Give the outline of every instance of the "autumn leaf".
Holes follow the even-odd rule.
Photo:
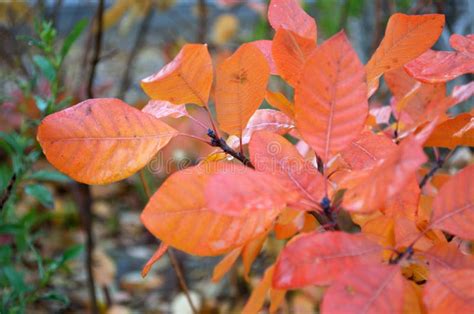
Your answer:
[[[244,245],[253,239],[266,232],[278,214],[278,211],[271,211],[261,210],[250,213],[244,217],[232,217],[216,213],[207,207],[205,195],[205,188],[210,178],[215,174],[232,170],[235,165],[221,162],[217,163],[210,162],[202,165],[185,169],[171,175],[151,198],[141,215],[141,219],[146,228],[154,235],[169,245],[190,254],[205,256],[221,255]],[[223,193],[222,189],[217,193]]]
[[[214,268],[212,279],[213,282],[217,282],[221,280],[224,275],[230,270],[237,260],[240,255],[242,251],[242,247],[240,247],[233,250],[226,255]]]
[[[249,142],[252,134],[258,131],[263,130],[279,134],[284,134],[295,128],[294,121],[285,114],[279,111],[274,110],[270,109],[258,109],[252,116],[243,132],[242,143],[245,144]]]
[[[296,87],[299,81],[305,63],[311,54],[316,48],[316,41],[300,36],[293,32],[282,28],[277,30],[277,31],[273,39],[272,50],[272,55],[279,75],[292,86]]]
[[[261,131],[253,135],[249,144],[250,159],[255,166],[256,170],[270,174],[281,181],[288,193],[291,191],[299,194],[299,200],[293,203],[290,203],[290,207],[302,209],[314,209],[318,206],[324,195],[325,179],[312,164],[304,160],[293,145],[280,135],[265,131]]]
[[[456,247],[455,243],[451,242],[447,244],[440,244],[436,245],[425,251],[421,254],[427,259],[431,271],[435,271],[438,269],[446,268],[457,269],[470,268],[474,269],[474,257],[471,255],[465,255]]]
[[[273,265],[266,269],[262,279],[258,284],[253,290],[251,295],[244,307],[242,313],[250,314],[251,313],[258,313],[262,307],[264,303],[266,296],[271,287],[272,280],[274,271],[274,265]]]
[[[161,119],[159,118],[168,117],[177,118],[188,115],[187,113],[185,105],[176,105],[166,101],[156,100],[150,100],[147,104],[142,110],[142,111],[152,115],[156,118]]]
[[[452,80],[461,75],[468,73],[474,73],[474,35],[469,35],[465,37],[454,33],[450,38],[450,45],[458,51],[437,51],[429,50],[414,60],[405,65],[405,69],[411,76],[420,81],[431,83],[446,82]]]
[[[155,100],[162,100],[170,102],[177,105],[180,104],[193,103],[202,106],[207,106],[210,90],[212,84],[213,74],[212,62],[206,45],[196,44],[185,44],[175,58],[158,72],[142,80],[141,85],[146,94],[151,98]]]
[[[315,20],[310,16],[301,8],[296,0],[271,0],[268,9],[268,19],[270,24],[275,31],[277,31],[281,28],[291,31],[302,37],[309,38],[316,42],[317,34],[317,28]]]
[[[152,116],[130,106],[120,100],[112,98],[98,98],[84,101],[74,106],[46,117],[39,126],[37,138],[49,162],[59,170],[77,181],[89,184],[102,184],[114,182],[128,177],[146,165],[160,149],[166,145],[173,137],[177,135],[177,131]]]
[[[465,239],[474,240],[474,230],[472,226],[474,222],[474,185],[471,183],[474,176],[474,165],[470,165],[460,171],[445,184],[444,184],[433,202],[433,212],[430,227],[437,228],[458,236]]]
[[[310,57],[304,67],[301,81],[295,90],[295,107],[296,111],[295,118],[297,127],[303,138],[316,152],[325,163],[336,153],[346,148],[362,129],[368,113],[367,94],[364,69],[344,32],[340,32],[321,45]]]
[[[375,166],[379,160],[383,159],[397,149],[396,144],[384,134],[374,134],[373,132],[366,130],[359,134],[359,136],[351,141],[349,146],[340,153],[345,162],[350,166],[352,170],[363,170]]]
[[[258,172],[243,165],[233,164],[231,168],[229,165],[227,170],[214,174],[209,178],[205,188],[205,195],[207,202],[207,208],[214,211],[219,214],[223,214],[228,216],[245,217],[259,211],[265,211],[271,213],[275,218],[285,207],[287,202],[293,199],[291,193],[287,193],[279,182],[273,177],[265,173]],[[221,192],[222,187],[225,187],[225,193]]]
[[[370,212],[382,209],[387,201],[401,191],[423,163],[427,160],[419,140],[413,137],[405,140],[389,155],[384,159],[379,161],[376,166],[367,170],[355,172],[349,175],[341,185],[344,188],[348,189],[344,196],[344,208],[351,211],[360,212]]]
[[[328,232],[320,233],[314,232],[301,235],[295,238],[284,248],[279,257],[276,264],[273,279],[273,287],[280,289],[291,289],[303,287],[309,285],[325,285],[329,284],[338,278],[345,270],[356,267],[360,265],[369,265],[380,261],[382,248],[376,243],[370,240],[364,234],[350,234],[342,232]]]
[[[354,267],[347,268],[346,272],[327,289],[321,307],[322,313],[336,313],[347,314],[352,313],[356,314],[363,313],[371,314],[384,313],[401,313],[403,308],[403,302],[405,282],[400,270],[400,266],[375,265],[367,266],[352,268]]]
[[[474,281],[471,279],[474,278],[474,269],[443,269],[432,273],[431,273],[423,292],[423,300],[428,313],[470,313],[474,307]]]
[[[415,15],[408,15],[397,13],[390,17],[386,28],[385,35],[379,46],[366,65],[367,79],[369,90],[369,95],[374,93],[377,85],[379,77],[384,73],[402,66],[406,63],[418,57],[433,45],[441,34],[445,20],[444,16],[439,14]]]
[[[471,126],[474,116],[469,113],[462,113],[453,118],[451,118],[438,125],[425,143],[424,146],[443,147],[454,149],[457,146],[474,146],[474,130]]]
[[[250,280],[249,275],[252,265],[255,260],[258,256],[267,238],[268,234],[264,234],[254,239],[244,246],[242,253],[242,260],[244,267],[244,278],[248,281]]]
[[[143,269],[141,273],[142,277],[146,277],[150,270],[153,265],[154,264],[165,254],[169,246],[163,243],[160,244],[160,245],[153,255],[147,262],[143,268]]]
[[[265,91],[269,76],[269,67],[265,58],[258,48],[249,44],[244,44],[231,56],[221,63],[216,72],[217,77],[215,91],[215,96],[217,115],[217,119],[220,125],[221,129],[229,134],[237,135],[241,137],[242,133],[250,118],[261,104],[265,96]]]
[[[274,92],[270,90],[267,90],[266,94],[265,99],[271,106],[278,109],[292,119],[294,119],[294,104],[285,97],[282,93],[278,92]]]
[[[250,42],[248,43],[257,47],[264,56],[266,59],[270,69],[270,74],[274,75],[278,74],[276,66],[272,56],[272,41],[270,40],[255,40],[257,41]]]

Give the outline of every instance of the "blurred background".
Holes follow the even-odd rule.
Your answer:
[[[0,3],[0,194],[1,198],[0,245],[0,313],[71,313],[97,310],[110,313],[187,313],[191,312],[178,280],[167,256],[159,261],[144,280],[139,272],[158,246],[158,241],[145,230],[138,217],[148,198],[139,175],[111,185],[87,187],[76,183],[53,169],[44,158],[35,138],[37,124],[46,115],[92,97],[117,97],[140,109],[149,101],[140,87],[140,80],[156,72],[176,55],[184,43],[208,43],[215,64],[227,56],[243,42],[274,37],[266,19],[268,0],[76,0],[4,1]],[[395,12],[414,14],[441,13],[446,15],[446,27],[434,49],[451,50],[448,41],[451,34],[474,34],[474,0],[435,1],[431,0],[301,0],[302,7],[317,20],[319,43],[344,28],[364,64],[381,41],[388,18]],[[198,258],[175,251],[178,267],[182,272],[195,306],[203,313],[222,313],[239,312],[265,266],[270,264],[282,244],[269,239],[252,272],[254,278],[247,282],[242,279],[240,265],[219,283],[211,283],[212,268],[220,258]],[[214,150],[200,142],[179,138],[172,141],[140,174],[153,193],[170,173],[193,164]],[[310,288],[291,295],[283,311],[295,313],[313,312],[321,296],[321,290]],[[203,131],[181,119],[174,119],[166,121],[180,130],[198,134]],[[291,97],[291,89],[274,76],[271,81],[271,89],[280,91]],[[387,104],[390,98],[383,84],[376,101]],[[203,112],[188,108],[198,119]],[[460,77],[455,84],[467,83],[467,77]],[[462,108],[473,108],[471,100],[463,104]],[[91,307],[92,291],[98,308]],[[98,19],[102,18],[102,28],[98,27]]]

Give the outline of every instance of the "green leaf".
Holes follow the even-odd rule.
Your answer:
[[[66,250],[62,255],[54,260],[48,267],[48,272],[54,272],[61,267],[62,267],[69,261],[75,258],[82,252],[84,247],[82,247],[84,246],[79,244],[71,247]]]
[[[51,193],[45,186],[37,184],[33,184],[25,186],[25,191],[28,195],[32,196],[38,200],[42,205],[48,208],[53,208],[54,206],[54,202],[53,197]]]
[[[37,108],[42,112],[44,112],[48,106],[48,101],[43,98],[39,96],[35,95],[34,97]]]
[[[24,280],[23,275],[22,273],[18,272],[12,267],[8,265],[4,267],[3,268],[3,272],[5,276],[8,280],[10,285],[19,293],[25,292],[27,291],[27,287]]]
[[[60,53],[61,61],[63,60],[76,40],[78,39],[80,35],[88,24],[88,20],[86,19],[82,19],[75,25],[69,34],[65,39],[62,47]]]
[[[39,67],[42,73],[47,79],[49,82],[53,82],[56,78],[56,70],[54,66],[48,59],[43,56],[39,55],[34,55],[33,58],[34,63]]]
[[[71,179],[67,176],[55,170],[39,170],[28,176],[27,179],[41,181],[48,181],[53,182],[66,183],[71,182]]]
[[[1,164],[0,167],[0,194],[2,194],[9,184],[13,174],[9,166],[5,164]]]
[[[63,303],[64,305],[68,305],[70,301],[69,302],[69,298],[65,295],[59,292],[54,292],[54,291],[52,292],[48,292],[42,295],[40,298],[43,300],[57,301]]]

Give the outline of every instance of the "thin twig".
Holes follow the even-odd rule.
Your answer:
[[[232,156],[243,163],[244,165],[249,167],[253,169],[255,169],[254,165],[251,162],[243,153],[239,152],[237,152],[229,146],[223,138],[218,137],[214,131],[210,129],[208,131],[208,135],[211,139],[210,145],[216,147],[220,147],[223,151],[224,152]]]
[[[206,0],[198,0],[198,12],[199,22],[197,38],[197,42],[199,43],[203,43],[206,41],[207,27],[207,19],[208,21],[207,14],[207,7]]]
[[[92,90],[95,77],[97,64],[99,63],[102,46],[103,26],[104,4],[104,0],[100,0],[98,5],[97,14],[97,27],[95,39],[95,44],[93,53],[93,57],[91,63],[91,69],[89,74],[89,78],[87,88],[87,98],[93,98],[93,90]]]
[[[420,189],[424,187],[428,181],[428,180],[432,178],[437,171],[442,168],[447,159],[449,159],[454,151],[455,150],[450,151],[447,156],[443,158],[444,157],[439,156],[439,154],[435,149],[435,155],[437,155],[436,159],[435,164],[430,170],[422,179],[419,184]]]
[[[181,288],[194,314],[198,313],[191,299],[187,285],[183,275],[179,264],[173,252],[171,247],[167,248],[167,253],[170,259],[172,267],[174,270],[178,279]],[[151,196],[151,191],[147,182],[144,175],[143,170],[139,171],[140,179],[147,197],[150,198]]]
[[[4,192],[0,201],[0,211],[4,211],[3,210],[4,207],[11,195],[13,190],[13,185],[14,187],[17,177],[15,173],[14,173],[11,178]]]

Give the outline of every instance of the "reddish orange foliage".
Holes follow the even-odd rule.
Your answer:
[[[454,87],[450,95],[446,95],[446,81],[464,73],[472,73],[472,36],[453,35],[450,42],[455,52],[433,52],[428,50],[438,38],[444,24],[444,16],[438,14],[420,15],[395,14],[390,18],[384,39],[364,68],[343,31],[316,47],[317,23],[300,8],[296,0],[271,0],[268,19],[276,32],[274,39],[244,44],[231,56],[219,63],[216,72],[215,103],[220,130],[216,126],[208,100],[213,77],[212,63],[205,45],[185,45],[175,59],[156,74],[142,81],[143,88],[152,99],[141,112],[116,99],[92,99],[45,118],[38,130],[38,139],[48,160],[58,169],[79,181],[93,184],[113,182],[131,175],[146,165],[153,155],[179,133],[160,120],[164,120],[179,128],[184,125],[172,122],[174,118],[195,123],[183,135],[214,147],[215,151],[197,165],[170,175],[150,199],[141,216],[144,226],[163,243],[144,268],[144,275],[169,246],[191,254],[209,256],[227,254],[214,270],[213,280],[220,280],[242,256],[245,279],[268,238],[289,240],[253,292],[243,312],[259,312],[268,296],[271,302],[270,311],[275,312],[285,299],[286,289],[298,289],[310,285],[328,286],[320,308],[323,313],[422,313],[470,312],[474,305],[473,285],[474,257],[458,246],[474,240],[474,165],[469,165],[452,176],[447,169],[436,173],[457,146],[472,146],[474,125],[472,111],[451,117],[445,112],[473,95],[474,83]],[[383,74],[393,97],[389,107],[374,99],[369,115],[368,96],[374,93]],[[269,90],[267,84],[270,73],[278,75],[295,90],[295,98]],[[211,121],[202,121],[189,103],[205,107]],[[276,109],[258,109],[264,99]],[[183,143],[175,141],[168,148]]]

